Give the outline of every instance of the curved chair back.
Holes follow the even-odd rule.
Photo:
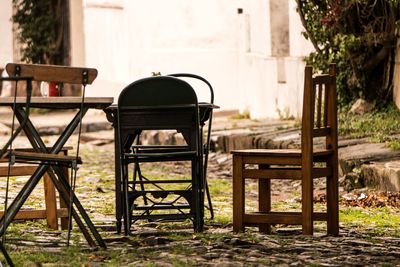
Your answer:
[[[168,76],[154,76],[136,81],[125,87],[119,96],[117,118],[119,150],[122,172],[122,181],[125,206],[124,217],[126,233],[129,233],[130,224],[139,219],[183,220],[192,219],[196,231],[201,231],[203,227],[203,195],[204,181],[202,163],[203,153],[202,149],[201,128],[199,120],[199,107],[196,93],[190,84],[183,80]],[[164,161],[191,161],[190,175],[191,179],[147,179],[140,170],[140,164],[147,162],[161,162]],[[186,145],[175,145],[157,144],[153,145],[141,144],[141,133],[147,130],[175,130],[181,134],[186,142]],[[131,182],[128,164],[134,164],[133,178]],[[165,185],[175,186],[175,189],[166,189]],[[176,199],[169,199],[168,196],[174,196]],[[143,204],[138,200],[143,197]],[[176,189],[180,187],[187,189]],[[189,212],[184,212],[185,208]],[[152,213],[156,211],[161,213]]]
[[[134,82],[124,88],[119,97],[118,102],[119,107],[133,106],[140,107],[159,107],[167,105],[178,105],[193,104],[197,105],[197,97],[192,87],[186,82],[176,78],[165,76],[156,76],[142,79]]]

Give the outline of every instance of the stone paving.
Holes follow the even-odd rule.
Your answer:
[[[97,208],[104,204],[105,194],[112,193],[112,188],[107,188],[103,180],[97,177],[90,166],[97,162],[103,170],[108,168],[112,159],[112,154],[98,161],[95,157],[88,159],[80,172],[81,181],[91,182],[92,186],[80,188],[78,183],[78,195],[82,203],[86,207],[107,244],[108,248],[106,252],[88,250],[87,245],[80,234],[74,231],[71,244],[80,246],[83,252],[87,254],[88,266],[400,266],[400,237],[384,237],[368,233],[368,227],[361,229],[341,224],[340,237],[331,237],[324,235],[324,225],[317,225],[315,236],[302,236],[299,227],[287,227],[278,224],[271,235],[260,234],[256,228],[249,227],[244,234],[233,234],[231,223],[222,224],[207,220],[204,233],[200,234],[193,233],[190,223],[178,223],[172,224],[143,222],[133,226],[131,237],[116,234],[113,213],[103,214]],[[12,231],[8,235],[8,245],[15,250],[42,250],[57,254],[64,254],[66,231],[44,231],[28,223],[21,236],[14,236]],[[210,168],[209,177],[211,185],[215,179],[230,179],[230,155],[223,153],[212,153],[210,157]],[[97,156],[97,150],[106,151],[112,149],[112,144],[101,145],[97,143],[87,142],[82,147],[83,151],[91,150],[87,155]],[[119,255],[118,264],[110,263],[110,253]],[[36,235],[34,239],[23,239],[23,233]],[[33,261],[31,266],[55,266],[50,264],[41,264]],[[93,191],[97,192],[98,198],[91,198]],[[108,133],[101,133],[102,137]],[[292,184],[288,188],[296,186]]]
[[[104,214],[98,210],[98,206],[104,205],[100,193],[108,193],[112,195],[113,188],[107,188],[95,172],[82,166],[81,174],[90,185],[90,190],[100,194],[98,199],[88,199],[90,194],[80,192],[79,197],[86,208],[87,204],[90,215],[106,240],[108,247],[108,253],[100,251],[90,252],[88,259],[89,266],[114,266],[110,261],[109,253],[114,252],[119,255],[119,266],[308,266],[400,266],[400,238],[394,237],[371,235],[367,226],[363,229],[341,224],[340,237],[325,237],[323,226],[318,225],[316,233],[313,237],[301,236],[299,228],[288,228],[279,225],[271,235],[259,234],[255,228],[248,228],[245,234],[234,234],[230,223],[223,224],[207,221],[205,232],[201,234],[194,234],[190,224],[178,224],[173,227],[155,223],[149,223],[135,226],[132,236],[124,237],[115,233],[114,218],[112,213]],[[29,225],[23,231],[35,235],[35,240],[26,239],[8,234],[9,245],[17,250],[42,248],[55,253],[62,253],[61,248],[65,246],[65,231],[44,231]],[[92,123],[97,130],[83,134],[84,150],[105,155],[103,151],[113,151],[113,132],[106,126],[100,126],[105,120],[100,120],[98,124]],[[231,176],[231,158],[229,154],[220,152],[210,154],[209,179],[224,179],[229,183]],[[106,172],[107,179],[112,179],[112,169],[113,155],[110,153],[99,160],[95,156],[86,160],[84,166],[93,166]],[[297,134],[293,122],[276,122],[277,124],[270,129],[273,139],[283,145],[275,133],[278,126],[281,136],[292,136]],[[86,246],[84,240],[75,237],[72,242],[78,242],[84,251]],[[34,261],[31,266],[53,266]],[[219,122],[220,132],[229,127]],[[287,188],[298,188],[300,184],[288,184]],[[87,116],[88,121],[96,121]],[[92,118],[98,118],[98,112]],[[97,131],[105,127],[106,131]],[[258,129],[262,126],[254,125]],[[296,144],[295,140],[289,144]],[[341,189],[341,194],[346,193]],[[263,131],[268,132],[266,127]]]

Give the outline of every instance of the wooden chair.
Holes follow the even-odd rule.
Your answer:
[[[232,151],[233,157],[233,228],[235,232],[243,231],[246,225],[253,225],[258,226],[261,232],[271,232],[270,224],[287,224],[302,225],[302,233],[306,235],[313,235],[313,221],[327,221],[327,231],[329,235],[337,236],[339,228],[338,223],[338,160],[337,127],[336,73],[335,65],[329,65],[329,73],[312,77],[312,69],[309,65],[305,67],[304,93],[301,138],[301,149],[257,149]],[[302,195],[302,203],[301,212],[283,212],[271,211],[271,179],[291,179],[301,181]],[[326,212],[315,212],[313,206],[313,182],[315,178],[326,177],[326,185],[327,199]],[[257,179],[259,189],[258,203],[259,212],[245,212],[245,179]],[[313,142],[314,137],[325,137],[325,147],[320,149],[314,147]],[[250,168],[251,164],[259,168]]]

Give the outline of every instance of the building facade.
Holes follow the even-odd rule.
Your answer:
[[[221,106],[221,110],[237,110],[248,113],[253,118],[301,116],[301,112],[304,64],[303,58],[312,50],[312,45],[301,36],[303,29],[296,8],[295,0],[205,0],[199,1],[167,0],[70,0],[71,56],[71,65],[96,67],[99,71],[99,75],[88,94],[118,97],[120,91],[128,84],[137,79],[148,76],[153,72],[164,74],[179,72],[190,72],[198,74],[209,80],[214,87],[215,93],[215,103]],[[12,24],[9,19],[12,13],[11,0],[0,0],[6,3],[0,11],[1,25],[7,25],[0,28],[1,39],[7,39],[0,52],[0,63],[11,61],[18,61],[18,54],[13,48]],[[206,101],[208,96],[204,87],[199,89],[199,99]]]

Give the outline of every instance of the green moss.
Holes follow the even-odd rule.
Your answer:
[[[400,236],[400,214],[398,210],[393,209],[385,207],[372,209],[348,207],[340,210],[340,222],[352,227],[358,228],[371,234],[377,235],[388,236]]]

